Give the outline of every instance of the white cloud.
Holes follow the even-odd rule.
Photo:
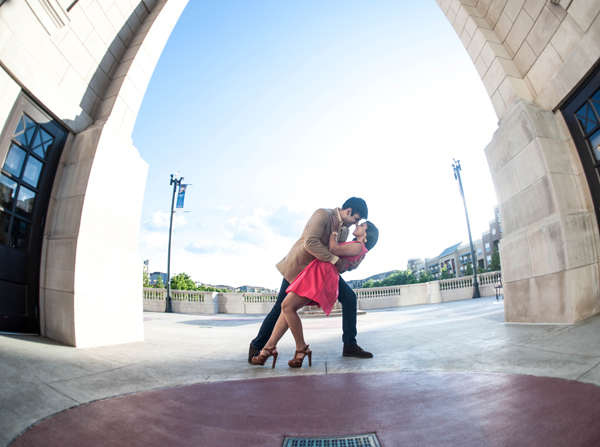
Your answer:
[[[143,223],[145,227],[149,230],[154,231],[167,230],[169,227],[169,214],[158,211],[153,213],[152,213],[151,217]],[[176,214],[173,219],[173,228],[179,228],[188,225],[183,215],[178,215]]]

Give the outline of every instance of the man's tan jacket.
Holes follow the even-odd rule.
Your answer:
[[[331,254],[328,249],[331,230],[331,217],[335,214],[340,220],[340,228],[338,232],[338,242],[345,242],[348,236],[349,229],[344,226],[339,216],[339,208],[333,209],[318,209],[310,218],[305,227],[302,235],[298,241],[294,244],[287,256],[276,265],[278,269],[287,281],[291,283],[302,271],[306,267],[316,258],[322,261],[334,264],[339,260],[338,256]]]

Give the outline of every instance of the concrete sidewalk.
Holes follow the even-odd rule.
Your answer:
[[[373,359],[363,360],[341,357],[341,318],[304,319],[306,338],[313,351],[313,366],[297,370],[288,368],[286,360],[293,357],[294,347],[291,334],[286,335],[278,347],[280,355],[276,368],[250,366],[247,362],[248,345],[262,323],[262,316],[200,315],[145,313],[145,342],[85,349],[67,347],[42,337],[0,336],[0,374],[4,380],[0,386],[0,445],[6,445],[16,436],[35,422],[71,407],[97,400],[129,393],[198,383],[260,378],[287,377],[322,374],[416,371],[507,373],[552,377],[600,385],[600,316],[572,325],[505,325],[503,305],[491,297],[475,300],[372,311],[358,318],[358,343],[375,354]]]

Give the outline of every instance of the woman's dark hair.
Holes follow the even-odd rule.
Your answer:
[[[361,217],[361,219],[368,219],[368,208],[366,203],[363,199],[355,197],[351,197],[350,199],[346,200],[342,207],[343,210],[350,208],[352,209],[352,214],[356,214],[358,213]]]
[[[366,233],[366,238],[365,247],[370,251],[376,244],[378,240],[379,235],[379,231],[377,227],[371,222],[370,221],[366,221],[367,226]]]

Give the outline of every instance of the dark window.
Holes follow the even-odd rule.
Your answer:
[[[47,154],[55,138],[23,112],[12,135],[10,148],[0,174],[0,209],[2,213],[0,243],[21,250],[27,251],[28,247],[34,207],[38,191],[38,183],[46,162]]]
[[[600,68],[590,75],[582,87],[572,95],[561,109],[580,157],[590,190],[597,218],[600,223]]]

